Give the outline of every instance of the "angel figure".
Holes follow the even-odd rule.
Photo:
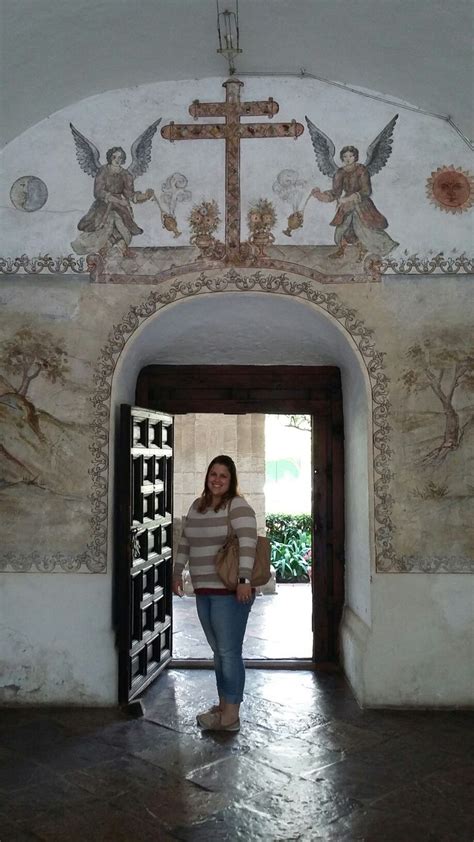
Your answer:
[[[312,190],[312,196],[322,202],[337,202],[336,213],[330,224],[335,227],[335,242],[338,247],[329,257],[338,258],[343,256],[349,244],[356,244],[358,251],[358,260],[362,261],[367,253],[382,256],[386,255],[398,245],[385,231],[388,225],[387,219],[380,213],[370,197],[372,193],[371,177],[381,170],[386,163],[392,151],[393,131],[398,115],[395,115],[368,148],[365,164],[358,163],[359,151],[355,146],[344,146],[339,153],[343,164],[339,168],[334,160],[335,152],[334,143],[306,117],[307,123],[319,169],[325,175],[332,177],[333,181],[331,190],[322,191],[317,187]]]
[[[105,255],[112,246],[117,245],[124,256],[129,253],[128,247],[133,236],[144,233],[134,220],[131,203],[142,203],[154,197],[154,190],[148,189],[144,192],[135,191],[134,179],[147,171],[151,158],[151,147],[153,137],[162,118],[160,118],[149,126],[135,141],[131,148],[131,163],[127,170],[122,166],[126,159],[126,154],[122,147],[115,146],[107,150],[106,155],[107,164],[101,165],[99,149],[71,124],[70,125],[76,148],[76,157],[83,171],[94,177],[94,201],[88,212],[81,219],[78,224],[79,236],[70,244],[77,254],[99,253]]]

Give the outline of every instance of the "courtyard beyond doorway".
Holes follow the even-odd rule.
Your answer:
[[[245,659],[273,660],[310,659],[312,655],[311,603],[312,599],[310,583],[277,584],[277,592],[273,594],[263,594],[257,596],[249,618],[243,652]],[[212,659],[212,653],[200,625],[196,611],[194,596],[187,596],[183,598],[173,597],[173,659]]]

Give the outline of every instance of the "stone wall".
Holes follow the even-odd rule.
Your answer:
[[[193,500],[201,494],[206,470],[210,460],[219,454],[227,454],[235,461],[238,473],[240,491],[256,511],[258,534],[265,534],[265,498],[264,494],[265,472],[265,414],[230,415],[210,414],[189,414],[175,417],[174,506],[175,529],[174,538],[175,549],[180,532],[182,516],[186,514]]]

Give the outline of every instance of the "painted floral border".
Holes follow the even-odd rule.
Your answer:
[[[405,275],[409,274],[440,275],[470,274],[474,272],[474,257],[464,254],[446,256],[442,251],[438,253],[422,256],[417,254],[405,255],[399,258],[390,258],[380,259],[368,256],[366,264],[368,275],[365,281],[377,279],[380,274],[388,274]],[[33,257],[24,254],[15,258],[9,257],[0,257],[0,274],[8,275],[29,274],[39,274],[45,271],[54,274],[90,274],[95,277],[97,266],[98,256],[93,254],[82,257],[78,257],[72,254],[53,257],[47,254]],[[322,276],[328,278],[328,284],[332,276]]]

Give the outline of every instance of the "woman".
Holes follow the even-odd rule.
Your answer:
[[[203,493],[192,505],[186,518],[174,566],[173,593],[183,596],[182,573],[187,560],[196,598],[197,611],[203,629],[213,653],[219,703],[197,716],[198,723],[204,730],[237,731],[240,727],[239,713],[245,682],[245,672],[242,655],[243,641],[248,618],[255,596],[250,581],[254,561],[257,538],[255,512],[239,493],[236,466],[229,456],[219,455],[212,460],[207,470]],[[239,541],[239,582],[235,593],[224,588],[216,570],[215,558],[227,537],[229,520]]]

